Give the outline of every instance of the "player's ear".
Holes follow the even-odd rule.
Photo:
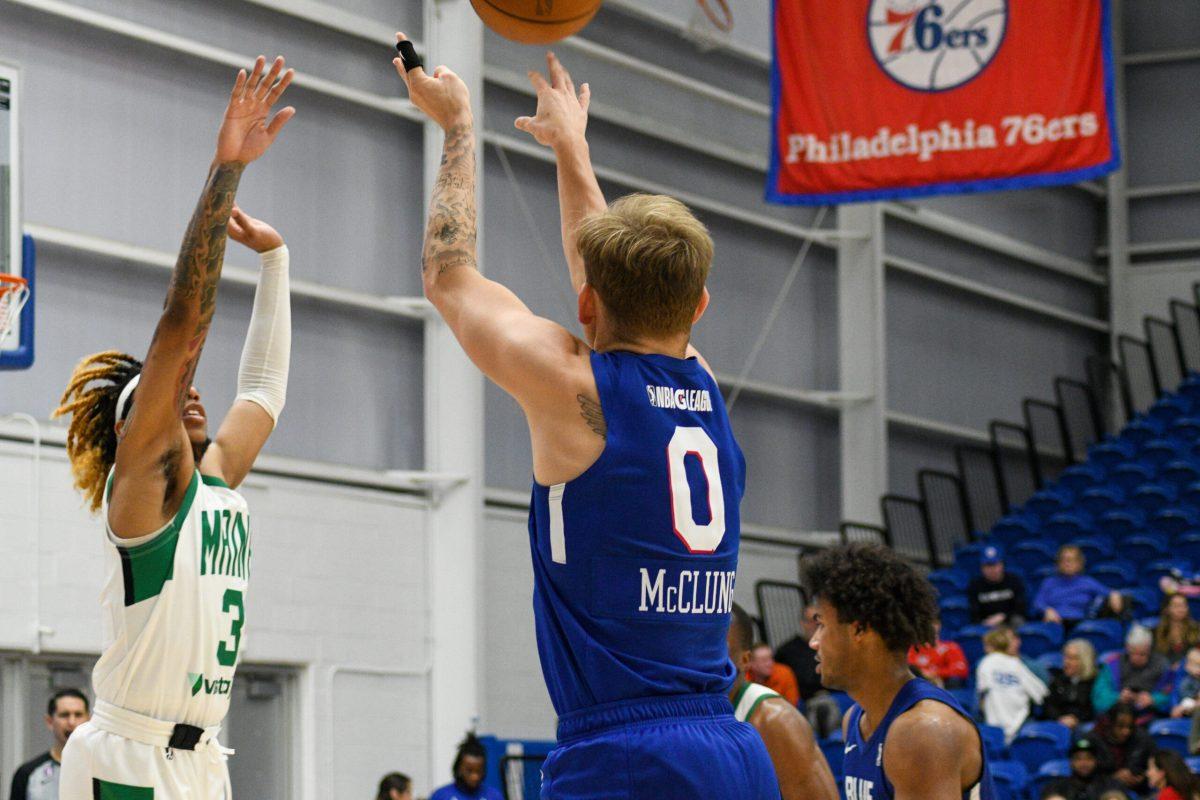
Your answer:
[[[579,292],[578,299],[578,321],[585,326],[590,326],[595,322],[596,314],[596,295],[594,290],[589,284],[584,283]]]
[[[115,432],[119,441],[123,436],[126,425],[127,419],[123,419],[116,422],[114,426]]]
[[[711,300],[711,296],[706,286],[703,290],[701,297],[696,309],[692,322],[693,325],[699,321],[707,309]]]

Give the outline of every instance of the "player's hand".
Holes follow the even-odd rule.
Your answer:
[[[469,91],[465,83],[451,70],[444,66],[436,67],[432,75],[428,75],[422,67],[415,67],[411,70],[406,70],[400,57],[392,59],[399,76],[404,80],[412,103],[440,126],[444,131],[456,126],[473,124],[473,115],[471,109]],[[402,33],[396,33],[397,43],[408,38]]]
[[[535,117],[522,116],[515,120],[515,127],[530,134],[541,144],[555,148],[583,140],[585,136],[590,102],[590,86],[584,83],[577,94],[570,75],[552,52],[547,54],[549,81],[539,72],[532,70],[527,74],[537,94],[537,108]]]
[[[268,122],[272,106],[277,102],[294,77],[294,69],[284,70],[285,62],[283,57],[277,57],[268,72],[264,74],[266,59],[259,55],[250,75],[244,69],[239,71],[218,135],[216,157],[218,163],[238,161],[247,164],[262,156],[271,145],[281,130],[296,113],[294,107],[284,107]]]
[[[282,236],[270,225],[245,213],[235,204],[228,222],[228,235],[235,241],[261,253],[276,249],[284,244]]]

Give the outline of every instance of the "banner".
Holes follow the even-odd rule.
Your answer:
[[[775,0],[772,84],[772,145],[766,200],[794,204],[821,204],[1074,183],[1104,175],[1121,165],[1116,138],[1109,4],[1102,0]]]

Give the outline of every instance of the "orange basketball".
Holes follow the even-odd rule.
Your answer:
[[[487,26],[505,38],[526,44],[544,44],[560,40],[579,31],[589,23],[601,5],[602,0],[471,0],[474,9]]]

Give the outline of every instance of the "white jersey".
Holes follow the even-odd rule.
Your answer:
[[[249,514],[244,498],[219,479],[200,475],[198,468],[193,474],[180,507],[173,520],[161,531],[135,539],[118,539],[107,524],[111,477],[105,493],[104,514],[108,535],[106,583],[102,593],[105,651],[92,672],[96,699],[159,720],[206,728],[220,724],[227,714],[238,656],[244,643],[245,599],[251,554]]]
[[[768,699],[782,696],[765,686],[747,681],[733,699],[734,715],[737,720],[743,722],[749,722],[754,712],[762,702]]]

